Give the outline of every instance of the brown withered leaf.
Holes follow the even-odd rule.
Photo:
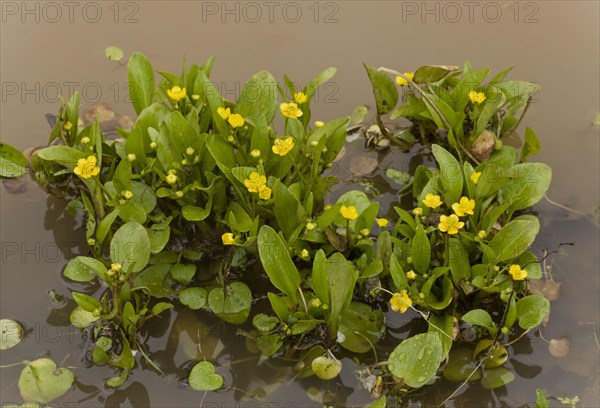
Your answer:
[[[331,228],[327,227],[324,231],[326,236],[328,240],[335,249],[340,252],[344,252],[347,248],[348,243],[346,237],[340,235],[335,231]]]
[[[561,282],[557,282],[552,279],[542,279],[538,280],[533,280],[529,282],[529,288],[532,294],[540,295],[552,302],[556,300],[560,297],[560,288],[562,284]]]
[[[567,356],[570,350],[570,339],[567,337],[561,337],[557,339],[551,339],[549,345],[549,351],[551,355],[555,357],[560,358]]]

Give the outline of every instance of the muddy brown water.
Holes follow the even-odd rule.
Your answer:
[[[565,358],[554,358],[538,334],[513,346],[508,365],[518,378],[505,388],[489,392],[476,383],[463,388],[446,405],[450,407],[514,407],[535,401],[535,388],[545,388],[549,396],[580,396],[580,406],[600,407],[598,390],[599,346],[599,259],[598,211],[600,161],[599,128],[590,125],[599,110],[600,4],[594,1],[469,2],[359,1],[219,2],[177,1],[1,2],[0,46],[0,77],[2,88],[0,139],[21,148],[44,144],[50,131],[43,114],[58,111],[58,96],[81,90],[84,103],[107,102],[122,114],[133,114],[127,104],[126,67],[105,59],[103,49],[116,44],[128,54],[137,50],[147,54],[156,69],[179,72],[184,54],[189,62],[200,62],[210,55],[218,57],[212,76],[224,96],[234,100],[244,81],[259,69],[268,69],[279,79],[285,73],[302,85],[327,66],[338,66],[337,76],[319,92],[312,111],[315,119],[329,120],[350,113],[357,104],[372,104],[372,94],[361,62],[407,71],[424,64],[460,65],[467,58],[477,67],[490,66],[495,71],[517,64],[509,78],[535,81],[542,86],[524,122],[536,130],[544,148],[536,159],[550,164],[555,172],[548,197],[579,212],[573,213],[542,201],[537,207],[543,226],[536,247],[552,249],[564,242],[576,242],[551,259],[553,278],[562,283],[559,299],[553,302],[550,320],[542,332],[545,339],[569,336],[572,350]],[[56,302],[47,294],[52,290],[68,298],[69,289],[90,289],[67,282],[60,276],[66,259],[82,252],[82,221],[63,216],[64,201],[48,196],[30,181],[27,192],[13,196],[2,190],[0,197],[1,280],[0,317],[21,321],[29,332],[25,342],[0,354],[1,365],[45,355],[74,369],[77,379],[74,389],[51,406],[70,407],[253,407],[258,406],[319,407],[309,394],[330,395],[334,406],[363,406],[370,399],[353,372],[361,368],[346,357],[340,378],[327,382],[311,379],[295,381],[289,365],[276,361],[260,361],[247,351],[243,339],[208,314],[178,309],[152,323],[148,343],[153,356],[168,375],[161,377],[145,365],[136,367],[127,383],[117,391],[103,387],[103,379],[113,376],[109,368],[83,366],[80,332],[67,323],[71,302]],[[194,358],[204,355],[216,362],[228,388],[208,395],[185,388],[183,382]],[[387,166],[404,170],[409,157],[398,152],[380,154],[380,168],[363,179],[379,189],[383,214],[399,201],[384,173]],[[412,394],[406,406],[436,406],[453,392],[457,385],[441,382]],[[17,384],[20,368],[0,369],[0,403],[20,402]],[[407,335],[405,324],[417,316],[388,314],[389,335],[381,347],[392,346]],[[349,146],[346,161],[363,152],[361,143]],[[334,194],[365,185],[345,183],[336,187]],[[342,179],[350,176],[343,162],[335,168]],[[267,403],[248,398],[254,393]]]

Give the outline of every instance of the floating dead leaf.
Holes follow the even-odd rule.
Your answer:
[[[570,339],[564,336],[557,339],[551,339],[549,345],[549,351],[551,355],[558,358],[562,358],[568,355],[570,348]]]
[[[365,176],[375,171],[378,165],[378,161],[376,157],[365,155],[361,155],[353,158],[348,166],[348,168],[354,176],[360,177]]]
[[[551,302],[552,302],[560,298],[560,288],[562,284],[561,282],[557,282],[552,279],[545,279],[541,280],[533,280],[529,282],[529,288],[532,294],[543,296]]]
[[[348,243],[346,237],[340,235],[331,228],[326,228],[324,231],[326,236],[328,240],[336,250],[340,252],[344,252],[347,248]]]

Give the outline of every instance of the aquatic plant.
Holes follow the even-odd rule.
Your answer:
[[[380,130],[395,143],[407,148],[418,142],[432,153],[438,168],[417,167],[404,191],[412,195],[412,208],[396,207],[397,221],[379,217],[379,204],[360,191],[350,191],[327,205],[327,193],[337,180],[328,171],[344,144],[350,117],[311,124],[311,102],[316,89],[334,75],[336,69],[326,68],[301,90],[286,76],[282,87],[268,71],[258,72],[245,84],[236,103],[224,99],[209,78],[215,59],[183,69],[181,75],[158,71],[163,78],[156,84],[154,68],[143,54],[133,53],[128,64],[131,102],[138,116],[130,129],[118,129],[120,139],[106,139],[97,122],[80,127],[78,93],[62,104],[47,147],[34,153],[29,165],[33,176],[52,191],[60,191],[85,213],[88,254],[71,259],[62,273],[73,282],[92,283],[85,292],[72,291],[76,305],[70,321],[90,338],[92,362],[121,370],[106,385],[120,387],[134,367],[137,352],[160,373],[161,369],[150,357],[143,338],[149,320],[174,307],[177,302],[193,310],[209,310],[228,324],[242,325],[251,320],[253,329],[242,332],[251,347],[266,356],[285,356],[298,361],[298,378],[314,375],[326,380],[337,376],[342,366],[336,356],[342,347],[362,360],[374,384],[370,389],[374,396],[428,385],[440,371],[448,379],[459,381],[481,378],[482,385],[493,389],[511,380],[504,365],[511,345],[547,318],[549,301],[528,291],[528,281],[542,276],[538,258],[530,249],[540,228],[538,219],[526,210],[542,198],[550,183],[551,170],[547,165],[526,161],[540,149],[534,131],[527,127],[522,155],[501,140],[517,128],[537,87],[530,83],[505,80],[507,69],[484,84],[489,69],[425,66],[412,73],[366,67],[373,86]],[[397,313],[414,313],[425,321],[422,332],[401,341],[388,356],[378,355],[376,344],[386,331],[385,314],[388,308]],[[219,389],[224,381],[210,361],[201,361],[190,371],[189,386],[204,391]],[[1,158],[17,167],[10,176],[21,176],[28,164],[16,149],[1,145]],[[391,133],[381,115],[411,120],[411,132]],[[261,302],[265,307],[257,314],[252,303]],[[400,87],[405,101],[397,108]],[[384,396],[372,406],[386,406]]]

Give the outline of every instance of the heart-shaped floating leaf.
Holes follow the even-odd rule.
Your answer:
[[[481,376],[481,371],[478,370],[473,373],[477,366],[477,363],[471,358],[473,353],[471,349],[464,347],[460,347],[456,348],[452,348],[449,354],[449,360],[442,374],[446,380],[458,382],[466,380],[468,378],[471,380],[478,380]]]
[[[211,291],[208,297],[208,302],[210,307],[217,316],[226,321],[233,324],[240,324],[246,321],[249,315],[251,305],[252,295],[250,290],[247,285],[241,282],[233,282],[225,288],[216,288]]]
[[[202,361],[194,366],[190,374],[188,381],[192,389],[200,391],[213,391],[222,387],[224,381],[222,376],[215,373],[215,368],[213,364],[207,361]]]
[[[325,356],[321,356],[314,359],[311,364],[311,367],[315,375],[322,379],[327,380],[335,378],[340,372],[342,368],[342,364],[338,359],[330,358]]]
[[[15,321],[8,319],[0,319],[0,350],[3,350],[11,348],[18,344],[23,338],[23,330],[20,324]]]
[[[49,403],[65,394],[71,387],[74,381],[74,376],[72,372],[65,368],[57,368],[55,362],[46,358],[42,358],[29,363],[22,371],[18,383],[20,393],[24,401],[29,402]]]
[[[206,289],[199,287],[185,288],[179,295],[179,299],[181,303],[189,307],[190,309],[197,310],[203,307],[206,303],[207,297],[207,293]]]
[[[514,380],[515,376],[513,372],[503,367],[494,368],[485,370],[483,376],[481,380],[481,384],[484,388],[489,389],[493,389],[501,387],[506,385]]]
[[[443,357],[443,348],[439,336],[435,333],[418,334],[405,340],[396,347],[389,357],[388,362],[388,367],[392,374],[403,379],[406,385],[414,388],[418,388],[424,385],[436,374]]]

